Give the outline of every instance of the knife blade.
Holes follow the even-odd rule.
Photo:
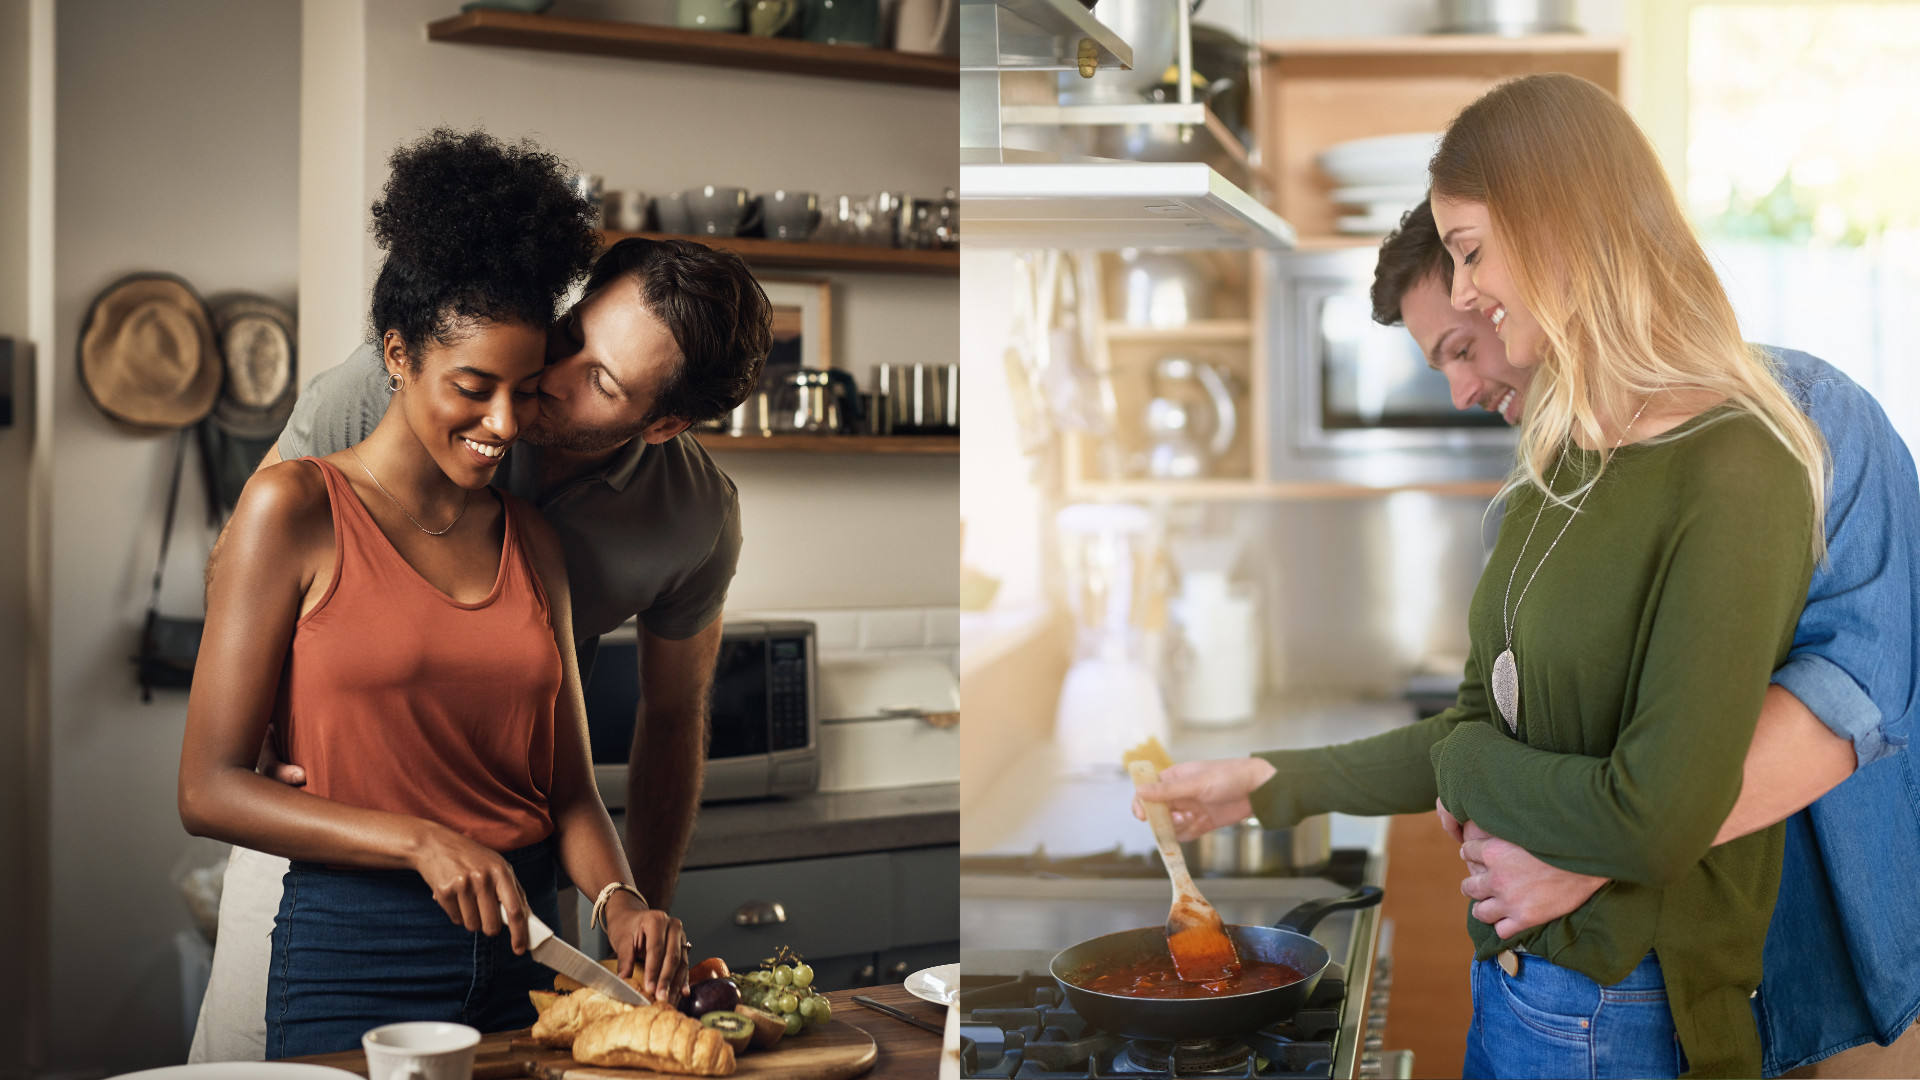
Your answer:
[[[625,981],[560,938],[537,916],[529,911],[526,916],[530,943],[529,953],[536,961],[610,998],[636,1007],[653,1004]]]

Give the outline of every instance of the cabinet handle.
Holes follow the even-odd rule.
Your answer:
[[[902,979],[909,973],[909,967],[906,961],[900,961],[893,964],[889,969],[889,974],[891,978]]]
[[[768,926],[787,922],[787,915],[783,905],[775,901],[756,900],[745,903],[733,913],[733,921],[737,926],[748,927]]]
[[[855,981],[862,986],[873,985],[876,974],[876,967],[872,964],[868,964],[861,967],[855,974]]]

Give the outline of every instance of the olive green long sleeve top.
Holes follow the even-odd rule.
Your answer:
[[[1687,423],[1663,440],[1619,449],[1590,497],[1533,579],[1512,622],[1521,698],[1514,731],[1494,708],[1489,673],[1507,642],[1502,620],[1568,519],[1568,508],[1548,504],[1530,487],[1514,494],[1469,611],[1471,651],[1456,705],[1442,714],[1371,739],[1328,748],[1259,754],[1278,770],[1251,800],[1263,823],[1278,828],[1325,810],[1367,815],[1423,812],[1440,799],[1449,812],[1564,869],[1611,879],[1581,909],[1503,942],[1488,925],[1467,917],[1479,960],[1515,945],[1608,985],[1621,981],[1651,949],[1658,954],[1690,1076],[1759,1076],[1762,1054],[1748,999],[1761,980],[1762,948],[1779,883],[1784,833],[1779,825],[1715,847],[1712,842],[1739,795],[1743,767],[1771,672],[1787,657],[1811,575],[1813,510],[1805,471],[1783,446],[1752,416],[1721,408]],[[1598,456],[1572,449],[1554,489],[1566,493]]]

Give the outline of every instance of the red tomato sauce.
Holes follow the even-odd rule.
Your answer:
[[[1180,980],[1170,955],[1159,955],[1134,963],[1114,968],[1075,983],[1082,988],[1103,993],[1144,998],[1203,998],[1243,994],[1285,986],[1300,981],[1305,975],[1286,965],[1242,958],[1240,972],[1217,982],[1193,983]]]

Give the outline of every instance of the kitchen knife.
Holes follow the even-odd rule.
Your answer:
[[[529,911],[526,916],[530,942],[529,952],[536,961],[610,998],[635,1006],[653,1004],[637,990],[610,971],[561,939],[537,916]],[[501,915],[505,918],[504,906]]]

